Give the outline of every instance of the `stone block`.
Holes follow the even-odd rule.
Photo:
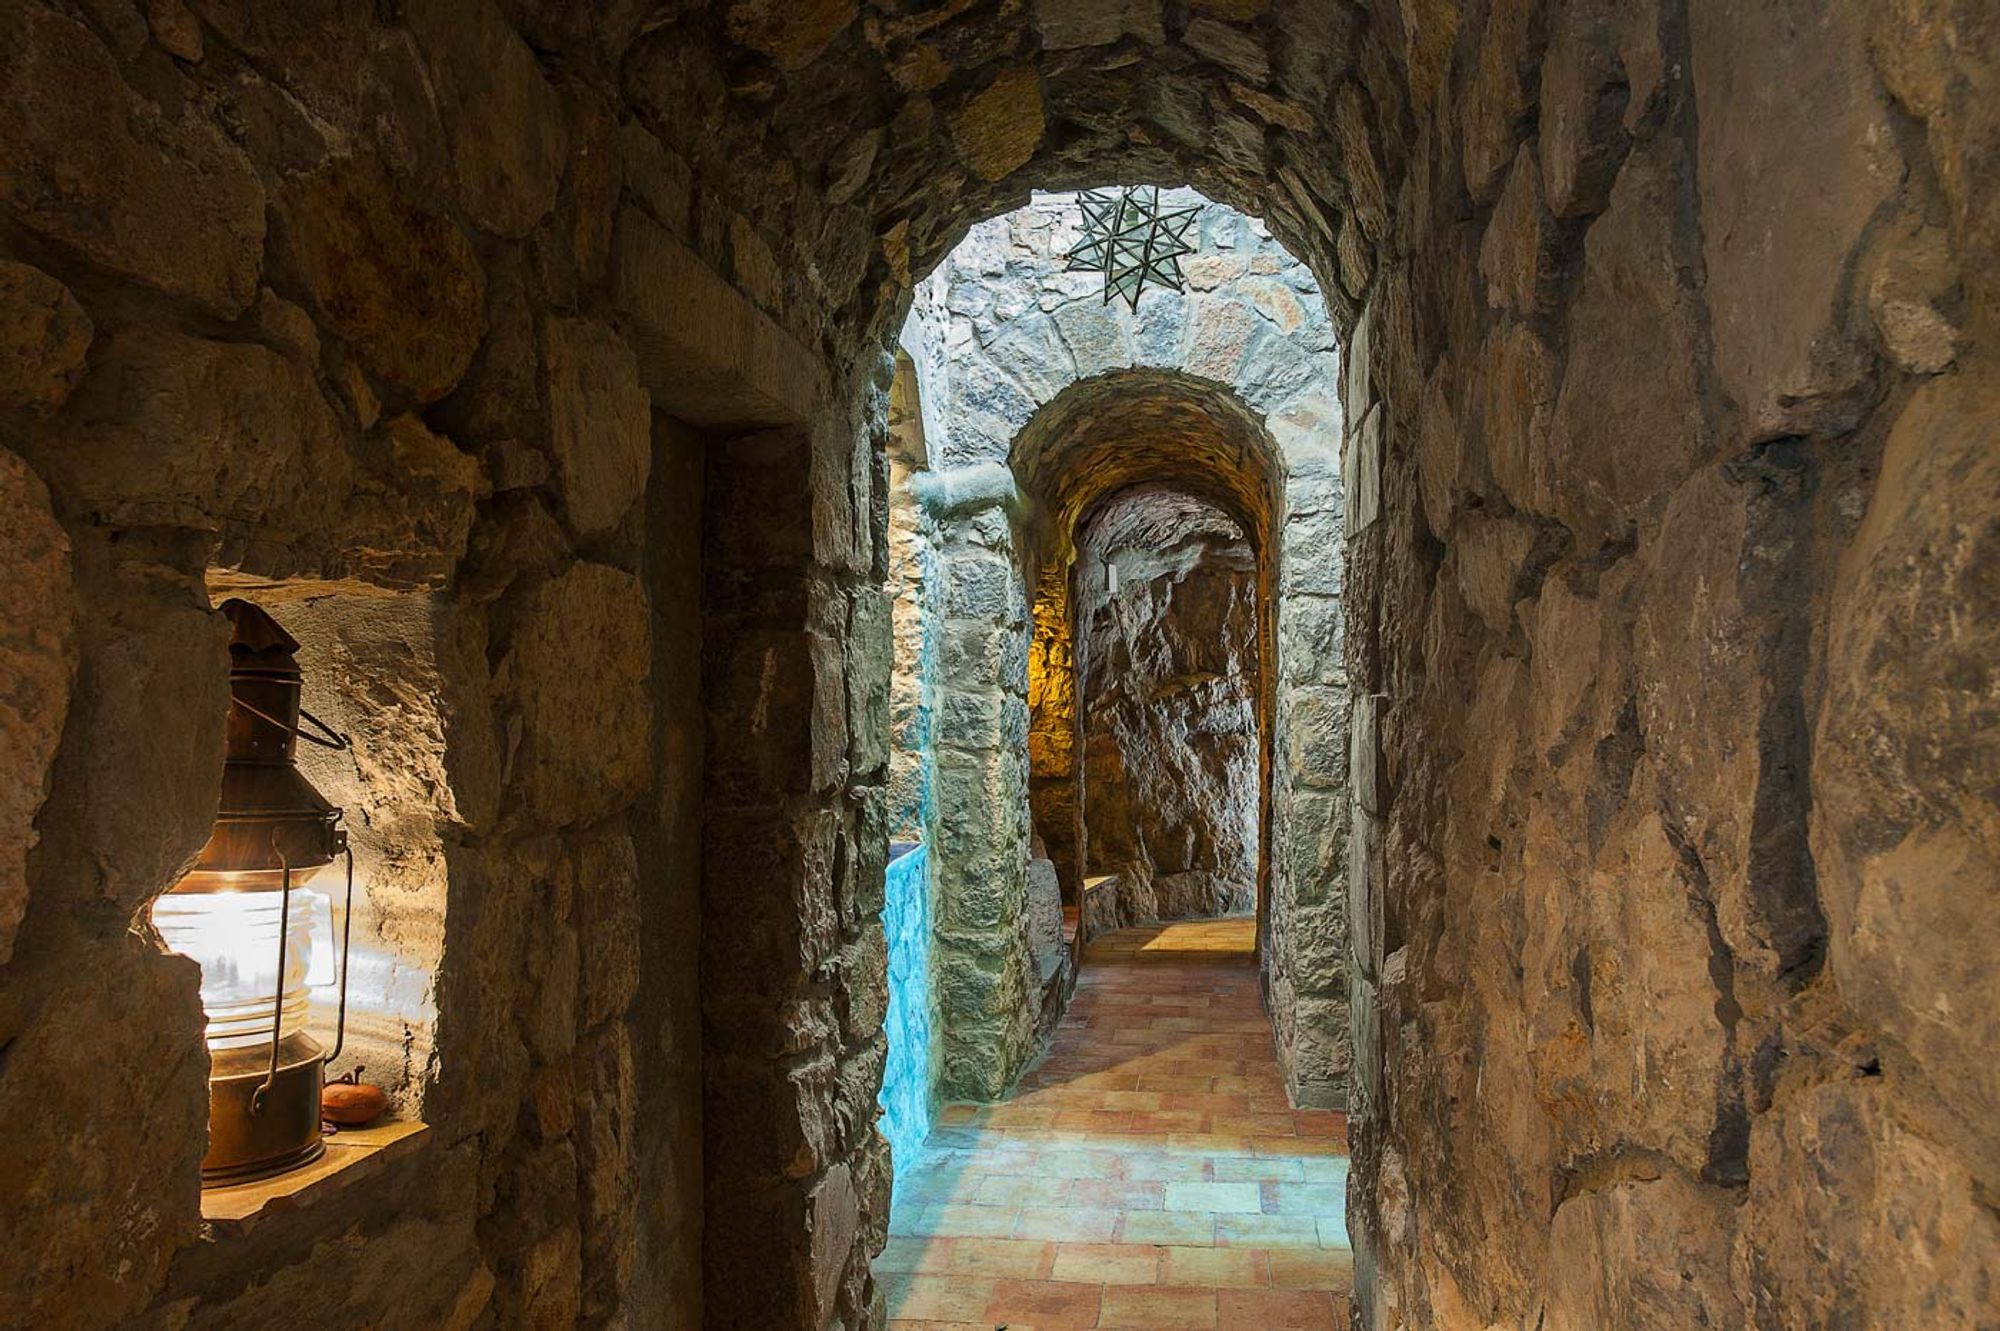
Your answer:
[[[0,795],[0,966],[11,957],[15,936],[28,904],[27,855],[39,839],[34,822],[48,791],[52,764],[68,713],[77,656],[76,598],[73,586],[69,541],[50,509],[48,493],[39,478],[17,456],[0,449],[0,618],[14,627],[0,643],[0,770],[8,773]]]
[[[1196,55],[1220,65],[1238,77],[1254,85],[1261,85],[1268,81],[1270,73],[1269,58],[1263,46],[1249,33],[1242,29],[1206,16],[1191,19],[1182,35],[1182,40]]]
[[[830,812],[793,815],[780,810],[719,810],[711,806],[704,824],[704,859],[709,868],[704,888],[705,925],[702,940],[707,989],[720,999],[735,995],[791,994],[831,954],[838,933],[833,870],[839,829]]]
[[[1895,1083],[1870,1078],[1805,1087],[1758,1119],[1752,1136],[1749,1193],[1737,1234],[1736,1262],[1749,1278],[1758,1310],[1782,1308],[1806,1325],[1976,1327],[1990,1316],[1993,1298],[1990,1275],[2000,1264],[2000,1223],[1981,1199],[1985,1190],[1960,1160],[1910,1128],[1898,1105]]]
[[[312,507],[341,497],[337,484],[344,466],[339,427],[310,369],[254,343],[210,341],[177,333],[134,328],[105,340],[92,373],[72,399],[61,434],[48,439],[47,475],[66,505],[120,523],[213,527],[227,518],[258,512],[275,535],[325,521]]]
[[[1286,885],[1300,907],[1319,906],[1343,900],[1347,893],[1347,868],[1351,818],[1349,797],[1343,792],[1300,790],[1292,793],[1290,815],[1282,834]]]
[[[939,573],[944,592],[944,612],[948,618],[1003,625],[1016,622],[1012,613],[1017,599],[1013,584],[1016,575],[1011,564],[985,552],[952,553],[940,561]]]
[[[2000,207],[1995,206],[1997,178],[1987,167],[2000,140],[2000,112],[1991,93],[1990,72],[2000,61],[2000,36],[1983,19],[1978,0],[1944,0],[1940,3],[1898,4],[1868,9],[1875,22],[1869,49],[1898,105],[1925,121],[1925,138],[1946,207],[1969,303],[1990,315],[2000,304]]]
[[[1530,28],[1536,6],[1528,0],[1496,0],[1486,8],[1484,29],[1474,48],[1477,53],[1468,88],[1458,109],[1463,128],[1462,149],[1466,188],[1476,203],[1488,203],[1498,192],[1509,164],[1513,161],[1533,101],[1523,71],[1531,67]]]
[[[1657,147],[1634,153],[1620,174],[1607,206],[1585,236],[1582,284],[1569,313],[1569,358],[1548,431],[1547,473],[1565,478],[1549,505],[1587,547],[1631,528],[1633,511],[1683,480],[1712,448],[1695,369],[1699,362],[1701,312],[1686,284],[1687,256],[1673,220],[1683,166],[1669,151]]]
[[[573,529],[582,537],[598,536],[615,529],[646,488],[653,446],[649,396],[640,384],[637,357],[614,329],[594,319],[552,318],[543,327],[543,357],[550,443],[562,487],[564,511]]]
[[[2000,411],[2000,373],[1986,365],[1928,381],[1904,407],[1889,435],[1870,507],[1838,568],[1830,609],[1824,697],[1811,750],[1812,860],[1829,927],[1829,965],[1846,1003],[1888,1046],[1933,1134],[1956,1143],[1981,1171],[2000,1167],[2000,1065],[1986,1054],[2000,1039],[2000,976],[1991,963],[1991,940],[2000,926],[2000,844],[1991,833],[2000,822],[2000,728],[1991,681],[2000,650],[2000,580],[1991,497],[2000,478],[1991,425]]]
[[[848,705],[847,729],[851,745],[850,766],[856,774],[881,771],[890,759],[889,733],[890,688],[893,651],[891,602],[883,592],[874,588],[860,588],[852,593],[847,640],[849,656],[847,665]]]
[[[0,409],[28,408],[45,411],[59,407],[81,379],[94,328],[91,320],[64,285],[39,269],[9,261],[0,261]]]
[[[1549,209],[1558,217],[1582,216],[1602,209],[1629,142],[1628,125],[1644,108],[1648,91],[1643,59],[1621,60],[1621,36],[1653,30],[1649,41],[1657,61],[1658,17],[1654,0],[1623,5],[1610,0],[1571,0],[1556,8],[1541,72],[1539,158]]]
[[[1479,263],[1489,305],[1525,318],[1535,318],[1552,308],[1562,276],[1553,221],[1543,204],[1541,176],[1532,147],[1524,144],[1515,157],[1482,240]]]
[[[807,1205],[809,1240],[810,1297],[807,1326],[824,1326],[833,1313],[835,1296],[857,1236],[860,1214],[859,1205],[849,1168],[845,1163],[832,1166],[809,1194]]]
[[[1323,688],[1293,690],[1284,740],[1284,760],[1294,783],[1333,790],[1346,782],[1349,739],[1347,732],[1349,702],[1343,691]]]
[[[1802,706],[1791,692],[1805,659],[1786,635],[1780,608],[1802,587],[1805,457],[1781,448],[1754,462],[1704,472],[1681,487],[1660,524],[1634,643],[1640,677],[1637,725],[1711,888],[1719,927],[1739,966],[1774,975],[1810,965],[1825,936],[1815,870],[1806,847],[1804,767],[1808,738]]]
[[[620,211],[613,238],[611,301],[624,319],[619,326],[638,354],[642,380],[658,410],[701,426],[753,427],[804,423],[814,419],[827,391],[823,363],[641,208],[630,204]]]
[[[640,796],[651,780],[652,707],[646,689],[651,667],[650,611],[640,581],[624,571],[585,561],[527,592],[494,679],[500,709],[518,739],[508,761],[509,781],[533,816],[554,825],[583,824],[608,816]]]
[[[1467,607],[1496,635],[1507,635],[1513,623],[1515,603],[1538,582],[1538,559],[1533,558],[1545,543],[1540,527],[1513,517],[1491,517],[1475,510],[1461,514],[1448,557]]]
[[[1619,1179],[1566,1200],[1555,1213],[1550,1233],[1551,1248],[1570,1257],[1552,1266],[1545,1331],[1589,1331],[1614,1324],[1659,1331],[1682,1327],[1742,1325],[1744,1309],[1730,1278],[1730,1243],[1737,1216],[1732,1197],[1721,1189],[1706,1187],[1673,1170],[1653,1167],[1637,1178]]]
[[[116,59],[83,24],[35,5],[15,4],[0,14],[0,79],[10,91],[0,112],[0,199],[21,224],[118,277],[198,304],[210,315],[230,319],[248,306],[256,293],[264,245],[266,196],[251,160],[196,110],[204,103],[174,81],[167,106],[142,96],[125,82]]]
[[[1907,370],[1927,374],[1941,372],[1953,362],[1966,340],[1956,298],[1959,276],[1945,229],[1914,220],[1885,227],[1871,248],[1865,267],[1868,307],[1881,342],[1893,360]]]
[[[1869,349],[1854,323],[1846,278],[1862,235],[1905,177],[1888,108],[1870,78],[1866,5],[1818,5],[1807,0],[1760,0],[1748,5],[1704,9],[1690,15],[1689,35],[1700,130],[1698,149],[1703,245],[1718,376],[1745,413],[1748,438],[1845,428],[1859,415],[1870,366]],[[1789,54],[1781,69],[1770,69],[1758,54],[1780,44]]]
[[[1040,144],[1045,128],[1044,109],[1039,76],[1032,64],[1005,67],[982,89],[971,96],[951,119],[951,135],[960,155],[976,176],[987,181],[997,181],[1027,163]]]
[[[836,1006],[840,1012],[843,1037],[850,1046],[868,1043],[882,1030],[889,1006],[887,939],[879,920],[863,927],[860,938],[842,948],[835,963],[842,982],[836,989]]]
[[[12,1238],[6,1260],[15,1308],[26,1323],[121,1324],[137,1318],[164,1281],[173,1253],[199,1240],[198,1162],[203,1151],[207,1100],[196,965],[184,958],[162,955],[135,935],[120,931],[106,944],[71,953],[30,1019],[10,1039],[0,1106],[16,1129],[0,1142],[0,1168],[10,1185],[0,1191],[0,1223]],[[121,1280],[104,1279],[104,1268],[78,1259],[77,1225],[92,1236],[90,1249],[125,1273]],[[66,1224],[51,1224],[40,1213],[56,1198],[65,1198]],[[82,1074],[99,1060],[119,1072],[108,1078]],[[220,752],[219,730],[203,755]]]
[[[483,229],[508,238],[524,236],[553,209],[569,146],[562,102],[542,74],[538,58],[490,1],[421,0],[407,7],[404,16],[425,51],[451,153],[460,202],[467,216]]]
[[[1359,426],[1349,432],[1343,459],[1344,528],[1351,539],[1366,531],[1380,514],[1381,490],[1381,446],[1382,414],[1378,403],[1361,417]]]
[[[763,55],[785,71],[805,68],[853,20],[857,11],[856,0],[805,0],[801,3],[791,3],[786,0],[731,0],[726,10],[726,29],[732,40]]]
[[[1033,20],[1045,50],[1065,50],[1113,43],[1129,35],[1156,46],[1164,40],[1160,0],[1036,0]]]
[[[368,371],[428,402],[446,395],[465,373],[486,328],[486,281],[469,238],[448,218],[409,198],[372,156],[331,159],[321,169],[287,183],[273,206],[287,250],[323,321],[350,344]]]

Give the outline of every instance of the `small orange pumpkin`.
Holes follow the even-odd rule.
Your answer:
[[[322,1119],[339,1127],[362,1127],[382,1116],[387,1107],[387,1096],[381,1087],[358,1081],[361,1068],[325,1085],[322,1092]]]

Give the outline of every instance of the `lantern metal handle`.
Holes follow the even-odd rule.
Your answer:
[[[352,904],[354,880],[354,852],[345,839],[345,833],[341,833],[346,867],[346,883],[341,944],[341,956],[336,1040],[331,1052],[326,1055],[325,1062],[329,1065],[340,1056],[344,1046],[349,962],[351,950]]]
[[[252,1093],[250,1111],[253,1116],[261,1114],[268,1094],[276,1083],[282,1041],[286,967],[289,939],[289,915],[292,869],[289,859],[279,841],[279,829],[273,829],[272,848],[282,867],[281,904],[277,976],[270,1061],[264,1082]],[[346,882],[343,923],[336,1041],[332,1051],[325,1056],[322,1064],[329,1064],[340,1055],[344,1045],[349,963],[351,955],[352,900],[354,877],[354,855],[342,832],[342,848],[346,865]]]
[[[335,729],[302,706],[298,709],[300,717],[311,724],[320,734],[309,733],[297,724],[289,725],[239,696],[232,695],[231,702],[276,728],[291,733],[294,737],[320,747],[338,751],[346,751],[352,748],[351,738]]]
[[[253,1118],[263,1112],[267,1096],[276,1083],[282,1037],[286,982],[286,965],[289,940],[289,914],[292,870],[289,859],[279,841],[279,829],[274,828],[271,839],[273,851],[282,866],[280,927],[274,1006],[273,1032],[269,1065],[265,1080],[252,1093],[250,1109]]]

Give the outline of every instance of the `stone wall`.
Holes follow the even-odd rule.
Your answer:
[[[994,467],[988,488],[958,484],[949,473],[928,477],[920,493],[939,531],[936,553],[941,619],[937,683],[935,833],[931,841],[936,889],[938,1030],[941,1041],[940,1092],[948,1099],[994,1099],[1010,1084],[1032,1054],[1040,999],[1027,930],[1027,870],[1031,855],[1028,800],[1027,595],[1014,553],[1016,536],[1010,511],[1012,487],[1003,470]]]
[[[1214,506],[1167,491],[1142,488],[1116,495],[1091,517],[1079,537],[1079,668],[1086,745],[1082,791],[1093,875],[1115,874],[1120,925],[1248,912],[1255,908],[1261,827],[1257,557],[1241,528]]]
[[[13,793],[0,809],[0,1219],[11,1305],[0,1324],[90,1327],[869,1325],[875,1296],[866,1273],[887,1210],[888,1154],[872,1130],[879,1081],[888,628],[877,354],[810,352],[769,249],[743,212],[695,194],[686,143],[636,116],[594,60],[553,56],[548,17],[482,4],[257,8],[0,4],[0,386],[8,603],[0,751]],[[311,773],[345,808],[360,853],[348,1055],[432,1136],[420,1152],[246,1238],[205,1236],[195,1167],[202,1150],[206,1092],[195,971],[158,946],[148,907],[205,840],[215,810],[226,702],[225,626],[211,605],[227,594],[263,602],[304,641],[308,705],[356,739]],[[753,479],[712,463],[758,453],[753,426],[817,427],[737,541],[713,494],[756,491]],[[760,1146],[810,1137],[819,1155],[751,1169],[720,1127],[732,1094],[779,1117],[754,1129]],[[746,973],[744,940],[780,945],[765,921],[790,916],[819,951]],[[774,693],[731,693],[711,670],[704,707],[704,636],[711,663],[737,650]],[[788,1059],[704,1068],[703,1048],[788,1039]],[[752,1247],[767,1303],[746,1310],[729,1297]],[[761,551],[793,566],[784,577],[735,579]],[[774,999],[789,1015],[781,1033],[749,1008]],[[730,548],[704,574],[704,525]],[[757,721],[784,718],[783,739],[760,745]]]
[[[899,1172],[913,1166],[931,1129],[937,1098],[934,953],[932,910],[933,887],[928,847],[894,842],[886,874],[883,925],[887,943],[888,994],[885,1027],[887,1050],[880,1099],[883,1111],[879,1127]]]
[[[1401,233],[1348,344],[1348,658],[1353,672],[1356,1169],[1350,1215],[1374,1327],[1984,1326],[2000,1316],[2000,1222],[1984,1202],[1996,1176],[1990,956],[2000,923],[1993,700],[1996,486],[1991,345],[1995,117],[1965,99],[1993,86],[1998,29],[1970,5],[1570,3],[1469,6],[1426,88],[1392,205]]]

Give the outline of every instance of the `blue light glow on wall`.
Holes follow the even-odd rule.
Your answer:
[[[894,843],[886,875],[883,921],[888,945],[887,1058],[880,1101],[884,1112],[879,1125],[890,1146],[896,1171],[900,1175],[913,1168],[932,1125],[934,1111],[931,972],[930,871],[927,847],[910,843]]]

